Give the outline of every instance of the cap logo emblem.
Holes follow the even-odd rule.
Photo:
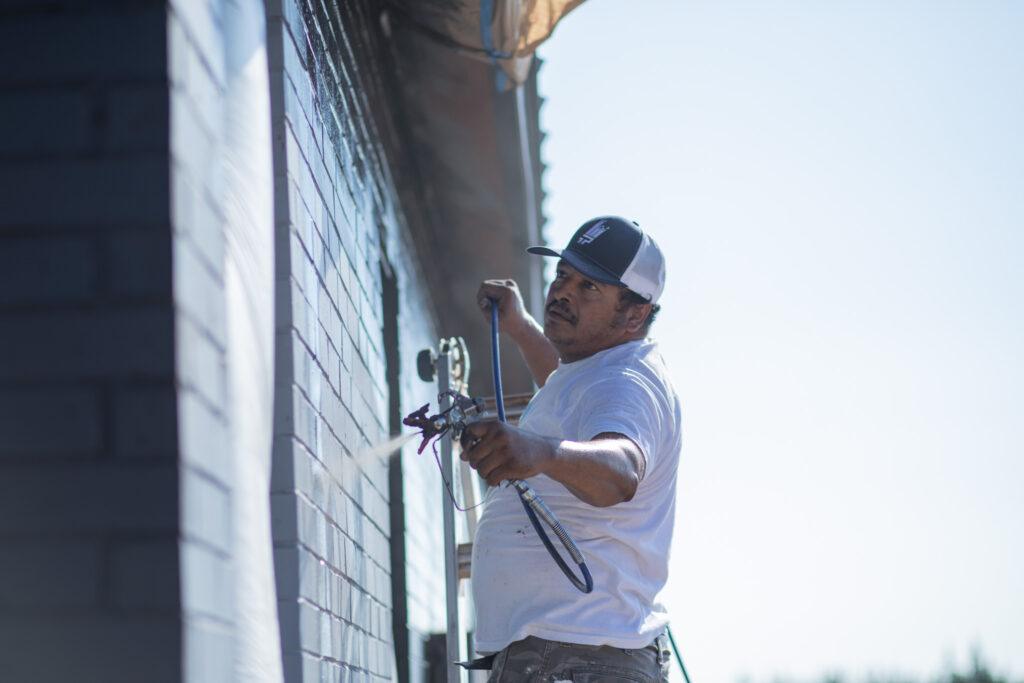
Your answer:
[[[586,245],[593,242],[610,229],[610,226],[605,226],[605,221],[601,221],[588,229],[583,235],[578,238],[577,243],[582,245]]]

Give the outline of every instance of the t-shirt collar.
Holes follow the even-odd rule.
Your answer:
[[[645,343],[651,343],[654,341],[648,338],[644,338],[630,341],[605,349],[585,358],[575,361],[567,363],[559,360],[559,368],[564,368],[567,370],[575,370],[587,367],[611,356],[618,352],[624,352],[628,350],[634,349],[638,346]]]

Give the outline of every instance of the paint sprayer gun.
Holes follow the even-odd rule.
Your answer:
[[[512,479],[507,482],[516,490],[527,515],[538,536],[554,561],[573,585],[584,594],[593,591],[593,580],[584,558],[577,545],[553,513],[526,481]],[[422,452],[432,440],[450,432],[454,440],[459,441],[471,417],[479,418],[484,411],[483,399],[475,399],[451,390],[439,394],[439,401],[443,406],[445,397],[451,399],[451,406],[436,415],[428,415],[429,403],[403,418],[403,424],[420,430],[423,438],[418,452]],[[500,351],[498,333],[498,302],[491,300],[491,335],[492,365],[495,393],[495,406],[499,422],[506,422],[500,367]],[[578,565],[580,572],[578,577],[561,556],[544,529],[545,524],[560,541],[573,562]]]
[[[575,543],[550,509],[525,481],[512,479],[508,482],[518,493],[530,521],[541,540],[554,560],[573,584],[585,594],[593,590],[592,578],[581,553]],[[443,405],[445,397],[451,400],[451,406],[435,415],[428,415],[429,404],[424,405],[404,418],[402,423],[420,431],[422,440],[417,453],[422,453],[430,442],[450,432],[454,441],[460,441],[467,425],[484,416],[485,406],[483,399],[470,397],[449,389],[439,395],[439,403]],[[547,525],[561,542],[571,558],[580,568],[582,578],[577,577],[560,555],[543,528],[542,523]],[[499,402],[499,416],[504,417],[504,411]]]
[[[402,423],[421,431],[422,441],[417,452],[422,453],[430,441],[451,431],[454,440],[459,441],[466,426],[471,422],[473,417],[480,415],[484,412],[484,399],[470,397],[452,390],[448,390],[439,395],[439,403],[443,403],[445,396],[451,400],[451,406],[436,415],[428,416],[429,403],[424,405],[404,418]]]

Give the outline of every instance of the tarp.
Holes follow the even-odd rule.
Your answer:
[[[475,57],[496,62],[513,83],[522,84],[527,78],[533,53],[552,33],[560,20],[585,0],[402,0],[391,4],[420,29],[452,47]]]

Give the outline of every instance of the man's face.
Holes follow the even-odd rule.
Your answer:
[[[590,356],[597,352],[636,338],[643,316],[637,316],[636,306],[621,306],[620,301],[620,287],[613,284],[604,284],[588,278],[561,259],[557,265],[555,278],[549,288],[545,304],[544,325],[544,334],[555,346],[564,361],[570,362]]]

